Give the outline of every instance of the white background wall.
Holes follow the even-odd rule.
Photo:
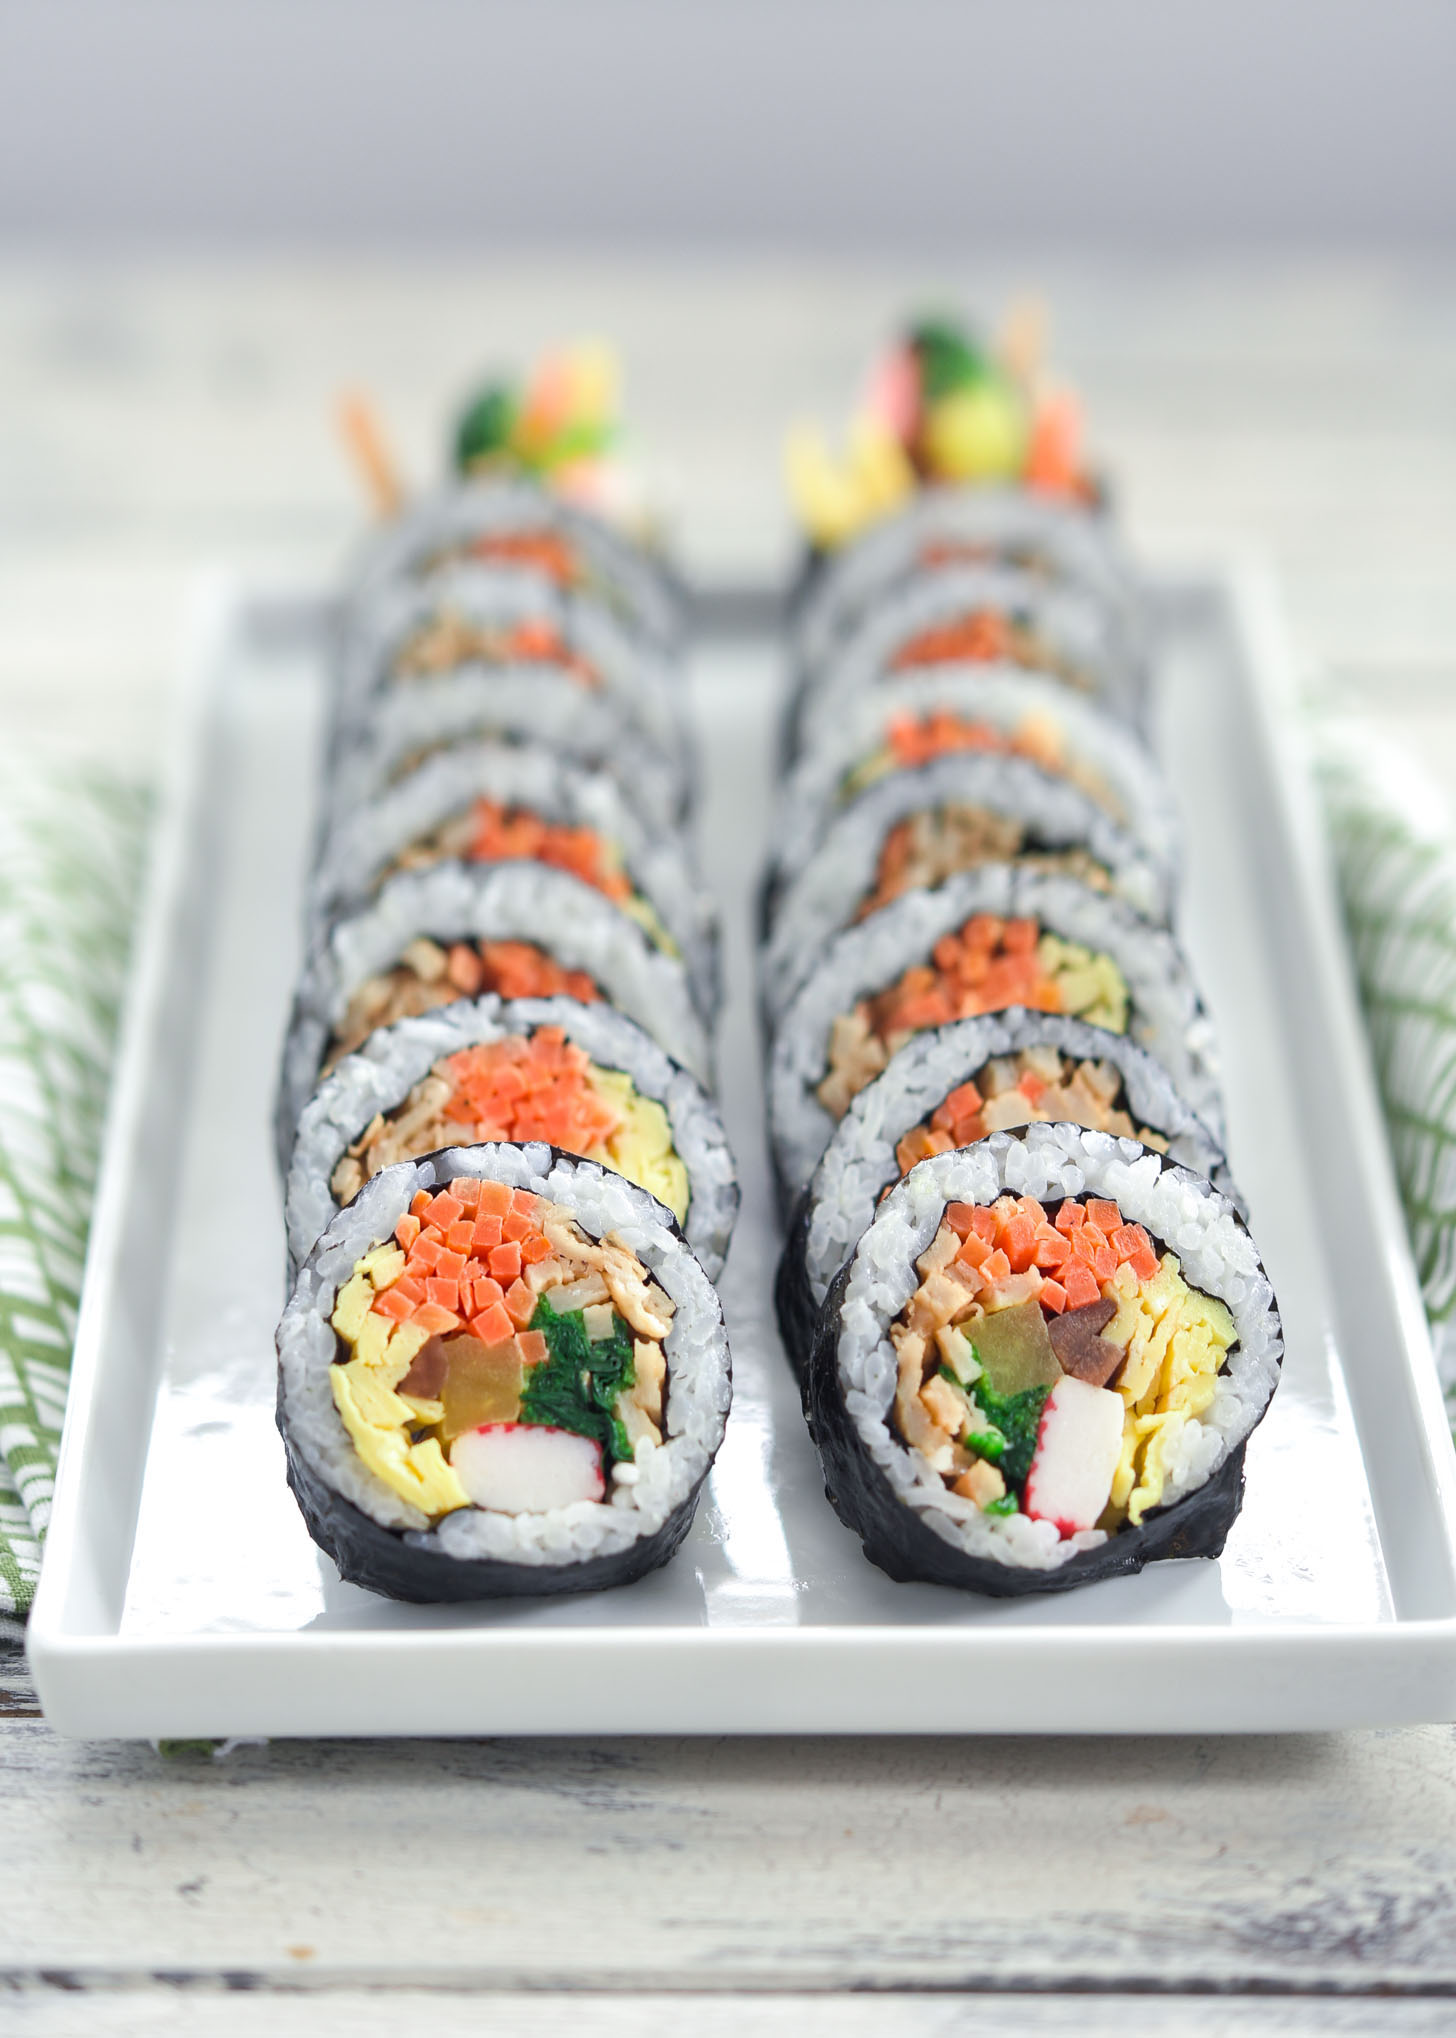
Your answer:
[[[591,240],[884,249],[1045,240],[1181,250],[1207,244],[1442,244],[1456,231],[1456,3],[1432,0],[836,0],[219,0],[0,0],[0,237],[8,241],[345,242]]]

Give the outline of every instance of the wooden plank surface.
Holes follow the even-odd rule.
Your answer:
[[[14,1661],[0,1681],[0,2026],[30,2032],[395,2031],[427,2016],[433,2029],[789,2031],[1085,2031],[1422,2031],[1449,2028],[1456,1980],[1456,1734],[1449,1728],[1292,1740],[279,1744],[213,1761],[52,1738]],[[520,261],[473,265],[267,264],[220,269],[0,265],[0,701],[11,736],[149,767],[162,733],[179,604],[197,567],[218,559],[294,578],[332,571],[359,519],[328,419],[337,388],[358,381],[376,391],[412,473],[428,471],[444,408],[479,366],[579,330],[620,337],[644,450],[672,476],[687,559],[718,578],[763,576],[787,556],[777,463],[783,421],[806,410],[836,421],[892,312],[953,280],[993,304],[1027,269],[988,262],[930,277],[855,268]],[[1331,694],[1408,737],[1456,788],[1456,267],[1377,264],[1051,265],[1064,359],[1081,382],[1136,537],[1255,541],[1280,565],[1298,639]]]

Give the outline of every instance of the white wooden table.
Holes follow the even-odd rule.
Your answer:
[[[0,2026],[23,2033],[482,2032],[1044,2032],[1438,2032],[1456,2024],[1456,1734],[1451,1727],[1303,1739],[278,1744],[212,1760],[57,1742],[38,1717],[22,1659],[0,1665]],[[682,551],[703,575],[761,578],[785,557],[777,456],[783,420],[805,410],[834,422],[883,328],[927,276],[791,265],[708,267],[598,258],[583,262],[90,269],[0,266],[0,708],[17,740],[148,769],[161,737],[180,601],[198,567],[221,560],[296,579],[334,569],[359,511],[331,433],[331,404],[344,382],[373,390],[415,475],[431,470],[445,408],[482,365],[579,331],[608,331],[623,345],[642,447],[675,486]],[[1260,542],[1280,566],[1296,638],[1335,695],[1403,734],[1456,790],[1456,267],[1230,263],[1162,266],[1046,265],[1064,357],[1082,384],[1135,537]],[[929,280],[994,306],[1026,270],[945,264]]]

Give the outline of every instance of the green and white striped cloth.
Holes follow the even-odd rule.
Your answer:
[[[144,791],[96,770],[48,767],[12,755],[0,767],[0,1629],[12,1627],[30,1611],[50,1508],[95,1179],[142,861],[148,801]]]
[[[1456,1435],[1456,835],[1447,803],[1410,754],[1380,739],[1365,722],[1325,723],[1318,746],[1319,776],[1358,983],[1416,1265]]]

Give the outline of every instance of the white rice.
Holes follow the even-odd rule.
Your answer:
[[[607,773],[579,768],[542,744],[468,743],[435,755],[368,804],[339,815],[324,842],[310,892],[313,931],[318,932],[328,920],[364,906],[390,862],[480,798],[523,807],[555,824],[592,830],[619,850],[634,889],[650,903],[689,967],[701,1012],[711,1018],[718,1001],[716,909],[697,881],[691,850],[681,835],[664,836],[646,826],[639,810]]]
[[[918,574],[902,586],[886,592],[825,659],[806,674],[796,720],[803,748],[817,747],[848,701],[884,682],[891,672],[895,655],[918,634],[956,621],[970,611],[991,610],[1024,620],[1052,653],[1067,663],[1102,704],[1131,720],[1140,713],[1146,675],[1131,652],[1114,615],[1084,586],[1046,581],[1027,571],[997,564],[944,567]],[[978,669],[981,661],[967,661],[970,670]]]
[[[277,1125],[281,1164],[286,1167],[300,1113],[316,1088],[329,1036],[359,985],[394,966],[412,940],[424,935],[446,945],[455,941],[514,940],[537,943],[565,968],[586,971],[610,1003],[641,1025],[666,1053],[707,1085],[713,1080],[709,1037],[696,1011],[685,966],[654,949],[638,925],[591,887],[544,865],[520,862],[489,866],[450,864],[393,877],[367,909],[337,924],[304,969],[283,1058]]]
[[[740,1200],[735,1167],[717,1106],[694,1077],[671,1061],[637,1024],[605,1004],[581,1004],[569,998],[506,1001],[490,994],[450,1005],[374,1033],[359,1052],[343,1059],[304,1107],[287,1173],[285,1229],[291,1261],[298,1265],[339,1211],[329,1185],[337,1163],[378,1114],[392,1111],[441,1058],[469,1047],[551,1026],[558,1027],[599,1066],[629,1074],[639,1095],[658,1101],[666,1111],[677,1153],[688,1173],[691,1199],[683,1231],[712,1281],[720,1275]]]
[[[1140,634],[1141,619],[1136,579],[1108,520],[1091,509],[1012,488],[939,487],[922,490],[903,512],[872,527],[863,537],[828,560],[803,599],[793,627],[797,662],[806,669],[820,664],[835,644],[894,584],[921,569],[920,556],[926,546],[940,540],[980,545],[1008,560],[1031,554],[1046,577],[1083,586],[1113,612],[1125,616],[1134,635]]]
[[[1176,871],[1179,833],[1176,812],[1159,768],[1144,744],[1125,726],[1053,679],[1004,666],[934,668],[890,680],[846,703],[833,725],[822,730],[819,745],[799,758],[784,781],[777,804],[771,848],[772,880],[781,887],[800,872],[846,802],[842,786],[850,772],[886,745],[891,723],[904,715],[918,719],[940,708],[970,720],[988,723],[1009,738],[1032,716],[1060,730],[1067,760],[1094,773],[1122,810],[1115,816],[1156,863]]]
[[[834,1131],[835,1121],[814,1093],[827,1072],[833,1020],[895,983],[907,968],[927,962],[936,941],[977,913],[1036,918],[1044,929],[1113,958],[1129,990],[1128,1035],[1161,1064],[1188,1105],[1221,1143],[1223,1115],[1212,1026],[1199,1001],[1186,961],[1172,936],[1141,921],[1127,907],[1065,877],[1045,876],[1004,864],[989,864],[955,877],[933,891],[908,892],[863,923],[836,936],[785,1011],[773,1034],[768,1077],[770,1135],[780,1183],[791,1194],[809,1180]]]
[[[858,907],[873,889],[880,855],[892,828],[909,816],[954,803],[983,809],[1026,824],[1029,851],[1083,847],[1112,874],[1114,891],[1145,919],[1165,924],[1171,908],[1172,876],[1166,866],[1154,860],[1080,788],[1023,758],[958,751],[877,780],[831,821],[820,844],[773,902],[771,932],[759,959],[765,1009],[775,1020],[804,981],[830,938],[849,924]]]
[[[332,1224],[304,1265],[279,1327],[280,1419],[293,1447],[325,1483],[382,1527],[403,1532],[410,1547],[443,1556],[545,1566],[616,1555],[657,1532],[693,1495],[722,1441],[731,1395],[730,1360],[721,1307],[709,1278],[653,1199],[623,1179],[588,1162],[551,1157],[550,1148],[535,1144],[450,1150],[431,1161],[403,1164],[378,1175]],[[636,1484],[615,1486],[609,1500],[514,1517],[473,1508],[458,1510],[431,1530],[428,1518],[367,1469],[348,1436],[334,1404],[329,1375],[339,1347],[329,1320],[339,1290],[365,1251],[388,1238],[418,1189],[434,1190],[459,1175],[501,1181],[565,1205],[591,1237],[613,1232],[632,1250],[676,1306],[664,1348],[668,1370],[663,1445],[639,1456]]]
[[[914,1260],[930,1246],[948,1201],[988,1205],[1004,1192],[1051,1201],[1086,1195],[1106,1197],[1178,1256],[1188,1284],[1226,1303],[1239,1335],[1206,1413],[1184,1426],[1163,1495],[1169,1505],[1205,1484],[1260,1420],[1277,1385],[1283,1344],[1275,1298],[1253,1242],[1230,1202],[1204,1181],[1133,1142],[1060,1124],[1031,1126],[1022,1137],[1004,1134],[920,1164],[885,1200],[856,1249],[841,1308],[837,1380],[854,1432],[899,1499],[952,1548],[1020,1568],[1050,1572],[1108,1539],[1096,1529],[1062,1540],[1054,1524],[1019,1515],[993,1518],[951,1491],[890,1426],[897,1371],[888,1329],[919,1285]]]
[[[1133,1122],[1170,1139],[1170,1158],[1216,1184],[1240,1208],[1222,1150],[1179,1095],[1163,1068],[1132,1041],[1067,1017],[1017,1010],[964,1020],[914,1037],[855,1099],[838,1125],[811,1179],[804,1270],[816,1312],[859,1237],[871,1221],[883,1190],[900,1178],[895,1148],[904,1135],[922,1122],[960,1085],[997,1056],[1012,1056],[1025,1047],[1049,1046],[1076,1060],[1101,1059],[1114,1063],[1121,1075]]]

